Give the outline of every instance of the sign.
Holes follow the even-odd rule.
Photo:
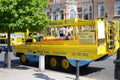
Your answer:
[[[79,32],[78,35],[78,42],[81,43],[95,43],[95,33],[93,32]]]
[[[73,25],[74,24],[76,20],[74,19],[70,19],[66,20],[55,20],[50,22],[50,26],[55,26],[60,25],[58,26],[67,25]]]
[[[98,25],[98,39],[104,39],[105,37],[105,27],[104,22],[100,22],[96,25]]]

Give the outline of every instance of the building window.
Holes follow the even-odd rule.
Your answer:
[[[70,18],[76,18],[76,14],[75,10],[71,9],[73,10],[70,10]]]
[[[83,14],[83,19],[88,20],[89,18],[89,16],[88,11],[89,13],[88,9],[84,9],[83,13],[84,15]]]
[[[51,15],[49,14],[51,13],[47,12],[47,16]]]
[[[67,2],[71,2],[75,0],[66,0]]]
[[[78,14],[78,19],[82,19],[82,14]]]
[[[58,3],[60,1],[58,0],[54,0],[54,3]]]
[[[98,17],[100,18],[104,16],[104,3],[102,2],[98,4]]]
[[[92,6],[89,6],[89,11],[92,11]]]
[[[60,19],[64,19],[64,11],[60,11]]]
[[[53,20],[56,20],[57,16],[56,17],[56,12],[54,12],[53,15]]]
[[[92,13],[89,13],[89,19],[92,19]]]
[[[77,10],[78,12],[82,12],[82,7],[78,7]]]
[[[114,4],[115,14],[115,16],[120,16],[120,0],[116,0]]]
[[[50,20],[51,18],[50,17],[50,13],[48,12],[47,11],[47,15]]]

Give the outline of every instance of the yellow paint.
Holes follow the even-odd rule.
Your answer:
[[[25,33],[21,32],[14,32],[16,33],[11,33],[10,40],[10,44],[13,45],[18,45],[23,44],[23,42],[25,39]],[[6,43],[2,43],[3,44],[7,44],[7,33],[0,33],[0,42],[2,41]],[[0,44],[1,46],[1,43]]]
[[[50,67],[51,65],[54,69],[57,65],[57,61],[53,56],[50,60]]]
[[[67,59],[62,59],[62,60],[61,64],[63,69],[68,69],[70,65]]]
[[[68,20],[59,20],[51,21],[51,25],[48,27],[54,28],[54,30],[59,27],[69,27],[71,26],[73,30],[72,33],[72,39],[68,40],[62,40],[64,39],[57,40],[55,35],[56,31],[55,30],[54,35],[50,36],[46,36],[46,33],[43,41],[36,42],[27,44],[27,43],[23,45],[14,45],[14,52],[19,52],[27,54],[33,54],[34,51],[37,55],[43,54],[44,55],[65,56],[68,58],[82,59],[91,60],[95,60],[104,56],[108,54],[109,50],[111,53],[115,53],[119,46],[118,38],[115,38],[115,48],[110,49],[109,47],[110,43],[110,32],[109,28],[110,24],[104,20],[99,19],[93,20],[80,20],[78,21],[74,19],[70,19],[70,21]],[[105,26],[101,28],[105,31],[103,31],[101,30],[102,34],[102,36],[100,35],[100,31],[98,35],[98,29],[99,29],[102,29],[97,27],[100,25]],[[116,36],[119,35],[119,32],[118,34],[117,30],[114,37],[118,37]],[[117,29],[119,29],[118,26]],[[63,65],[64,67],[64,64]]]
[[[25,55],[21,55],[21,62],[25,63],[26,61],[26,59]]]

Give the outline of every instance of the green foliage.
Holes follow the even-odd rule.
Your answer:
[[[16,31],[26,31],[26,29],[30,29],[28,30],[33,31],[39,32],[46,26],[48,25],[48,19],[45,13],[44,14],[44,9],[46,8],[48,4],[48,0],[0,0],[0,31],[5,32],[7,32],[9,30],[13,32]]]

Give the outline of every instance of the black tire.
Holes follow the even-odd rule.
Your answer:
[[[25,65],[27,65],[29,63],[29,59],[28,61],[26,57],[24,54],[21,54],[20,57],[20,62]]]
[[[116,59],[120,59],[120,48],[118,48],[117,53],[117,55]]]
[[[59,67],[59,58],[54,56],[50,56],[52,57],[49,57],[49,63],[50,69],[57,70]]]
[[[67,59],[68,58],[62,57],[60,63],[61,65],[60,66],[63,71],[68,72],[72,70],[74,68],[72,66]]]

